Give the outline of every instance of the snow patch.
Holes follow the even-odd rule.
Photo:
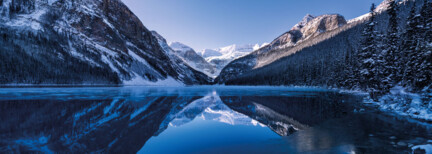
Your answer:
[[[105,47],[98,44],[94,44],[94,47],[99,50],[104,52],[105,53],[106,53],[111,56],[116,57],[117,55],[118,54],[113,51]]]
[[[112,29],[116,29],[115,28],[109,21],[104,18],[103,17],[103,22],[107,25]]]
[[[426,154],[432,154],[432,144],[427,144],[425,145],[419,145],[412,147],[413,153],[415,152],[413,151],[420,149],[424,150]]]
[[[128,50],[129,55],[131,56],[138,61],[147,66],[149,66],[148,62],[144,59],[132,51],[130,50]]]
[[[370,13],[366,13],[368,14],[365,14],[356,18],[352,19],[346,22],[349,24],[354,23],[356,22],[365,20],[370,17]]]
[[[120,72],[113,64],[105,55],[102,55],[101,59],[104,63],[108,64],[111,69],[117,73],[121,73]]]
[[[43,29],[40,23],[40,19],[42,15],[43,15],[48,11],[45,9],[38,9],[32,13],[28,14],[17,15],[15,18],[6,22],[6,25],[8,25],[12,27],[28,27],[34,30],[39,31],[43,31]]]

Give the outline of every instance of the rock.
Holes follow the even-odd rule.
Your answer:
[[[410,148],[414,146],[414,144],[410,143],[409,142],[408,147],[410,147]]]
[[[402,141],[401,141],[397,142],[398,147],[399,146],[403,146],[404,147],[408,145],[404,142]]]
[[[413,152],[413,154],[426,154],[426,150],[422,149],[421,149],[417,148],[419,149],[414,149]]]

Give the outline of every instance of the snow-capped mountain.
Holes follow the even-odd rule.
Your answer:
[[[308,23],[312,20],[316,18],[316,17],[310,14],[308,14],[301,20],[303,21],[301,21],[292,28],[291,30],[299,30],[301,29]]]
[[[159,42],[132,12],[119,0],[34,0],[30,1],[16,0],[1,0],[0,5],[0,32],[1,36],[0,41],[1,56],[0,66],[5,67],[0,70],[0,84],[126,84],[130,85],[143,84],[164,84],[168,85],[201,84],[208,83],[210,79],[204,74],[194,70],[183,62],[171,59]]]
[[[218,49],[205,49],[200,52],[200,55],[205,58],[208,62],[212,64],[216,67],[217,71],[216,75],[218,75],[221,70],[229,63],[234,60],[238,58],[246,55],[254,51],[259,49],[264,46],[268,44],[266,43],[262,44],[264,45],[255,44],[241,45],[236,45],[236,44],[224,47],[222,47]]]
[[[271,42],[269,48],[265,49],[264,52],[270,50],[275,49],[279,49],[293,46],[312,37],[315,37],[322,33],[333,30],[347,24],[347,22],[344,17],[338,14],[320,15],[322,16],[315,17],[309,14],[307,14],[302,20],[302,21],[297,24],[289,31],[278,37],[278,38]]]
[[[216,68],[205,60],[205,59],[196,53],[195,50],[188,46],[179,42],[173,42],[169,43],[169,45],[173,50],[175,54],[179,57],[186,63],[194,69],[204,73],[211,77],[216,77],[215,73],[217,72]]]
[[[269,44],[264,46],[253,52],[233,61],[222,70],[217,80],[221,83],[237,76],[241,76],[245,72],[247,72],[253,69],[261,67],[273,62],[281,58],[294,53],[293,51],[289,52],[279,52],[280,50],[287,49],[296,49],[301,48],[306,46],[299,46],[299,44],[305,44],[310,45],[307,41],[318,36],[323,33],[337,29],[347,24],[347,22],[344,17],[338,14],[320,15],[322,16],[315,17],[309,14],[307,14],[299,23],[294,26],[287,32],[283,34],[274,40]]]

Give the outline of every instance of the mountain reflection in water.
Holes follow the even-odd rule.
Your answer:
[[[0,88],[0,153],[17,152],[43,152],[47,153],[70,152],[151,153],[199,153],[203,152],[218,153],[222,152],[231,153],[243,152],[264,153],[272,152],[299,153],[311,152],[336,153],[358,152],[365,153],[409,152],[409,146],[395,146],[395,143],[422,144],[432,137],[431,128],[427,125],[418,124],[405,119],[386,115],[377,111],[355,112],[363,108],[360,97],[319,89],[272,87],[179,87],[175,88],[163,87],[116,87],[112,88]]]

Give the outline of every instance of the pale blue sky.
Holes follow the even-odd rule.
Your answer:
[[[251,44],[269,42],[288,30],[303,18],[308,13],[316,16],[331,13],[338,13],[344,16],[347,20],[367,13],[370,7],[371,3],[379,4],[383,0],[122,0],[141,20],[148,29],[156,31],[166,38],[168,42],[176,41],[184,43],[199,51],[207,48],[212,49],[234,44]]]

